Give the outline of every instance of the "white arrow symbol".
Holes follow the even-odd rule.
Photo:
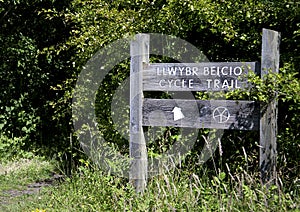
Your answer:
[[[181,108],[177,107],[173,107],[175,108],[171,111],[174,113],[174,121],[176,121],[184,118],[184,116],[182,112],[181,113]]]

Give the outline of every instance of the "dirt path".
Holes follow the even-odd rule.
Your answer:
[[[37,194],[41,191],[40,190],[46,187],[53,186],[58,183],[62,181],[63,181],[64,176],[62,175],[54,174],[51,178],[41,181],[29,184],[23,189],[18,190],[16,189],[2,191],[3,196],[2,194],[0,197],[0,205],[10,204],[13,199],[25,195],[32,195]]]

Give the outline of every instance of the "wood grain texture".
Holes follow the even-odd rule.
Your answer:
[[[278,111],[277,107],[278,103],[275,99],[276,94],[274,90],[274,98],[268,105],[261,106],[260,131],[260,164],[261,176],[262,182],[268,184],[273,183],[276,178],[276,171],[277,143],[277,117]],[[278,32],[266,29],[263,29],[262,44],[261,74],[261,78],[269,72],[278,73],[279,67],[279,56],[280,34]]]
[[[137,34],[132,42],[131,40],[130,54],[131,52],[130,75],[130,156],[131,160],[129,178],[131,182],[135,188],[137,193],[141,193],[145,190],[147,182],[147,153],[145,140],[142,125],[142,100],[143,96],[142,87],[142,72],[143,66],[149,62],[149,35],[141,34]]]
[[[143,91],[204,91],[209,90],[213,91],[228,90],[232,88],[245,88],[249,85],[245,76],[249,73],[249,71],[257,72],[257,62],[216,62],[214,63],[167,63],[149,64],[149,66],[145,67],[143,71]]]
[[[178,127],[201,128],[227,129],[246,130],[258,130],[259,122],[259,105],[253,101],[243,101],[221,100],[192,100],[170,99],[144,99],[143,108],[143,126],[171,126]],[[184,116],[181,120],[174,121],[174,115],[173,111],[175,107],[180,109]],[[217,116],[221,114],[223,116]],[[228,109],[228,112],[225,110]]]

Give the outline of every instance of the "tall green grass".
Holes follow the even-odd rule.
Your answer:
[[[194,173],[177,170],[149,179],[147,189],[143,195],[136,194],[134,190],[127,180],[118,177],[107,175],[99,170],[88,167],[80,167],[78,173],[71,178],[67,178],[61,185],[46,189],[36,196],[30,197],[30,201],[26,201],[27,197],[9,209],[16,211],[34,211],[38,210],[53,211],[299,211],[300,204],[297,187],[286,189],[275,185],[268,187],[262,186],[256,176],[252,176],[245,172],[238,174],[220,172],[209,176],[204,174],[200,176]],[[205,173],[204,169],[201,173]]]

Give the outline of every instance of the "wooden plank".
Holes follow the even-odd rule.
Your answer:
[[[247,80],[245,77],[249,72],[251,70],[256,72],[257,62],[213,62],[215,63],[163,63],[151,64],[143,70],[143,90],[146,91],[204,91],[209,90],[216,91],[233,89],[238,88],[244,88],[248,86]]]
[[[270,103],[261,107],[260,130],[260,162],[261,178],[263,183],[273,183],[276,178],[276,162],[277,152],[276,148],[277,134],[277,117],[278,111],[277,106],[278,104],[276,99],[274,98]],[[279,53],[280,33],[267,29],[263,29],[262,44],[261,72],[261,77],[262,77],[270,72],[278,73],[279,67]]]
[[[144,192],[147,182],[147,153],[145,140],[142,127],[142,100],[143,96],[142,87],[142,75],[141,73],[144,65],[149,63],[149,35],[141,34],[137,34],[132,42],[131,40],[130,55],[131,53],[130,74],[130,156],[131,160],[129,177],[130,181],[133,185],[138,193]]]
[[[192,100],[170,99],[144,99],[143,106],[143,126],[171,126],[178,127],[201,128],[227,129],[248,130],[258,130],[259,122],[259,106],[253,101],[244,101],[222,100]],[[176,109],[178,114],[175,118]]]

